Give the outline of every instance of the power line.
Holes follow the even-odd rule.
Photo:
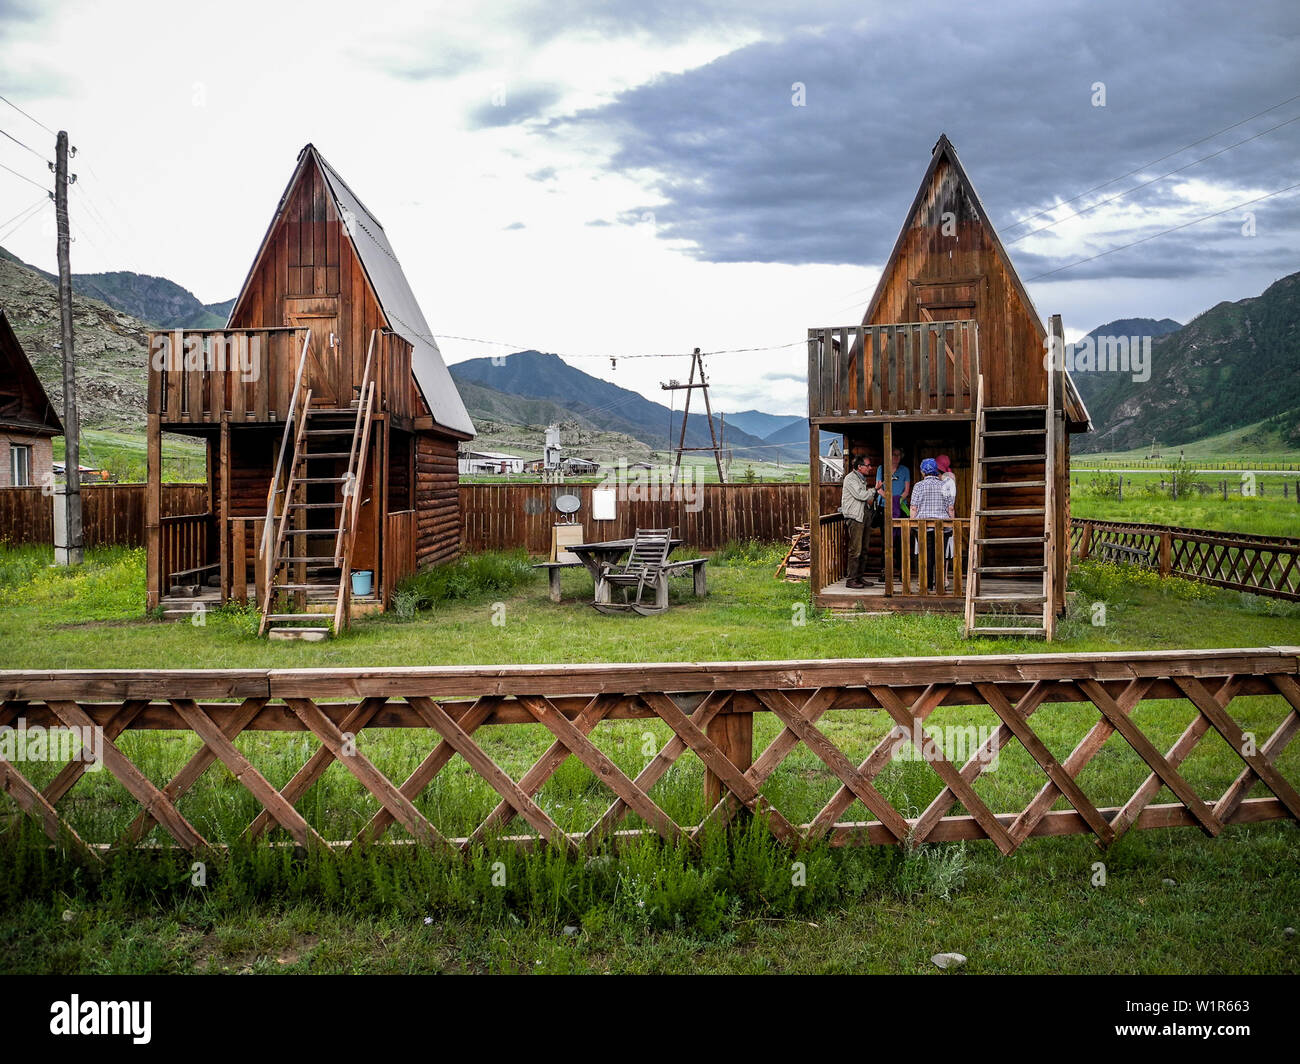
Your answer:
[[[1300,99],[1300,93],[1207,135],[1162,156],[1141,165],[1123,174],[1088,188],[1072,197],[1018,221],[1007,223],[1013,227],[1018,227],[1088,195],[1118,181],[1137,174],[1150,167],[1166,160],[1239,126],[1292,102]]]
[[[0,134],[6,137],[49,165],[50,161],[42,155],[39,152],[5,130],[0,129]]]
[[[1247,143],[1292,123],[1300,121],[1300,116],[1296,116],[1260,132],[1250,136],[1168,172],[1096,202],[1048,223],[1005,243],[1015,244],[1072,218],[1080,216],[1097,208],[1194,166],[1225,153],[1243,144]]]
[[[0,168],[5,170],[38,188],[46,191],[43,185],[36,181],[0,162]]]
[[[56,132],[2,95],[0,95],[0,100],[7,104],[15,110],[53,136],[57,136]]]
[[[16,233],[33,218],[39,216],[41,207],[48,201],[42,200],[31,206],[4,224],[5,226],[22,216],[11,228],[0,234],[0,241],[7,240]]]
[[[1295,189],[1300,188],[1300,182],[1267,194],[1203,216],[1148,236],[1045,272],[1026,279],[1028,281],[1034,281],[1137,245],[1185,228],[1198,223],[1262,201]]]

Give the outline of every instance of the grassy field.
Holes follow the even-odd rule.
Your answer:
[[[147,478],[147,453],[145,435],[138,433],[109,430],[82,430],[80,464],[89,468],[106,469],[122,482],[144,482]],[[195,482],[206,478],[206,448],[201,440],[169,433],[163,436],[163,480],[169,482]],[[65,441],[62,436],[53,439],[53,460],[64,461]]]
[[[1300,972],[1300,947],[1284,930],[1300,921],[1300,831],[1293,823],[1232,827],[1217,841],[1180,829],[1133,834],[1104,855],[1082,837],[1033,840],[1008,860],[985,844],[809,851],[799,885],[791,856],[755,829],[712,840],[694,857],[655,842],[580,862],[547,853],[526,859],[490,846],[465,863],[418,851],[359,850],[338,860],[292,859],[286,851],[240,847],[238,836],[258,808],[225,772],[213,769],[180,805],[206,837],[236,845],[201,888],[191,885],[188,860],[127,854],[95,880],[43,849],[36,827],[23,820],[0,832],[0,971],[370,971],[845,971],[924,972],[932,953],[955,949],[971,958],[966,971]],[[590,580],[566,571],[564,603],[550,603],[541,577],[518,555],[477,556],[408,581],[397,613],[362,620],[345,636],[324,644],[268,644],[252,635],[253,614],[214,611],[201,626],[144,620],[142,558],[137,550],[100,550],[75,574],[48,568],[49,554],[38,547],[0,551],[0,642],[4,667],[321,666],[513,662],[707,660],[1036,651],[1031,641],[965,643],[955,616],[834,616],[808,609],[805,586],[775,581],[775,549],[739,544],[714,558],[708,599],[674,589],[672,610],[656,618],[604,617],[589,608]],[[1300,608],[1103,565],[1087,565],[1073,573],[1077,600],[1053,650],[1300,644]],[[486,783],[454,761],[416,804],[442,831],[467,832],[496,802]],[[299,805],[327,837],[349,837],[377,806],[337,765]],[[114,838],[137,807],[104,773],[84,780],[60,808],[91,838]],[[808,820],[839,784],[801,747],[763,789],[788,817]],[[590,771],[572,760],[538,794],[544,809],[568,828],[586,827],[610,798]],[[1080,781],[1101,803],[1122,803],[1148,772],[1125,744],[1111,740]],[[975,788],[995,808],[1020,807],[1042,783],[1042,774],[1017,746]],[[120,741],[149,777],[161,783],[197,748],[192,735],[137,732]],[[310,744],[300,737],[260,733],[236,742],[269,779],[281,786],[304,760]],[[901,761],[890,764],[876,782],[900,810],[924,808],[940,787],[927,765]],[[429,737],[413,731],[362,734],[362,750],[399,779],[427,753]],[[600,727],[593,738],[626,771],[640,770],[647,731],[658,745],[669,733],[658,724],[632,720]],[[671,815],[690,821],[701,814],[701,767],[684,757],[652,793]],[[548,744],[537,726],[501,726],[482,742],[516,778]],[[1047,745],[1061,758],[1096,719],[1093,710],[1062,704],[1041,709],[1034,722]],[[825,730],[851,759],[861,759],[890,726],[881,713],[835,713]],[[1185,764],[1189,780],[1206,795],[1219,793],[1241,765],[1212,735]],[[1191,720],[1185,703],[1144,703],[1134,718],[1164,750]],[[1267,735],[1286,711],[1278,698],[1234,702],[1243,726]],[[953,708],[935,712],[934,724],[989,724],[989,711]],[[1300,770],[1300,743],[1279,761],[1290,779]],[[1088,623],[1093,602],[1107,603],[1106,627]],[[771,740],[776,725],[759,717],[755,744]],[[43,783],[58,766],[27,765],[34,782]],[[1098,859],[1106,864],[1106,885],[1094,885]]]
[[[1278,475],[1260,475],[1255,478],[1255,496],[1242,497],[1239,474],[1205,475],[1195,478],[1195,483],[1209,490],[1194,488],[1177,499],[1171,498],[1169,474],[1155,473],[1118,474],[1076,471],[1071,473],[1071,516],[1075,519],[1117,520],[1284,537],[1300,537],[1300,505],[1296,497],[1296,480]],[[1117,483],[1123,477],[1123,500],[1116,497]],[[1228,479],[1228,499],[1222,497],[1221,481]]]

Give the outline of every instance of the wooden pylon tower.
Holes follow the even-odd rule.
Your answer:
[[[671,484],[675,486],[678,480],[683,452],[713,452],[715,459],[720,483],[727,483],[722,461],[722,449],[714,426],[708,392],[708,385],[700,348],[695,348],[693,352],[690,375],[686,385],[674,380],[661,383],[661,388],[668,391],[685,390],[686,396],[678,444],[676,448]],[[708,447],[690,447],[684,446],[692,391],[702,389],[712,444]],[[697,366],[699,371],[699,382],[695,380]]]

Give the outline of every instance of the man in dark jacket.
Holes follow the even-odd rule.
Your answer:
[[[846,525],[848,552],[848,576],[846,587],[853,589],[863,589],[875,582],[865,579],[870,533],[875,520],[877,488],[870,476],[872,466],[866,454],[854,457],[852,470],[845,476],[842,487],[842,499],[840,509]]]

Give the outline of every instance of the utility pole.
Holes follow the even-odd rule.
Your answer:
[[[722,464],[722,450],[715,428],[708,393],[708,386],[700,349],[696,347],[693,351],[691,369],[688,383],[684,385],[675,380],[661,384],[661,389],[669,391],[686,390],[686,398],[671,484],[676,485],[681,465],[683,452],[688,451],[710,452],[714,454],[720,483],[727,483]],[[691,392],[696,389],[702,389],[712,446],[706,447],[686,447],[685,442],[690,405]],[[700,380],[695,382],[695,373],[698,365]]]
[[[65,446],[65,482],[63,486],[63,522],[56,521],[55,550],[57,565],[80,565],[84,560],[82,505],[79,481],[79,425],[76,398],[68,205],[68,184],[76,179],[68,174],[69,145],[67,131],[59,131],[56,138],[55,193],[62,354]]]

